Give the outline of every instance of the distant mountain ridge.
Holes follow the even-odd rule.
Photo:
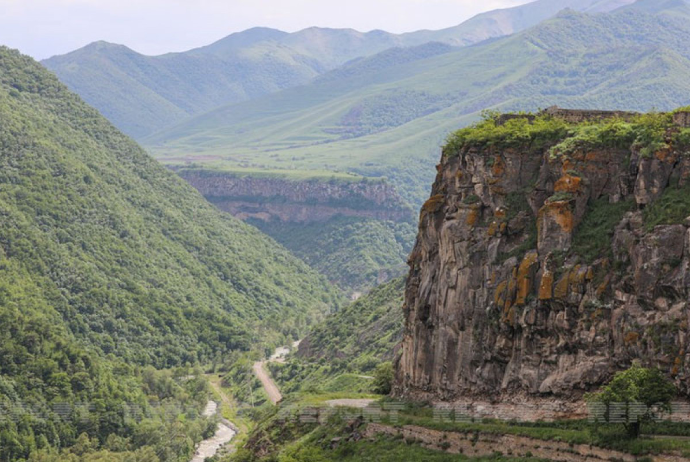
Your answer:
[[[60,79],[126,133],[139,139],[195,115],[203,113],[221,105],[248,100],[267,94],[308,83],[314,78],[351,60],[374,55],[392,48],[417,46],[430,42],[438,42],[453,46],[465,46],[518,32],[553,16],[562,9],[606,11],[629,3],[633,0],[540,0],[525,5],[481,14],[458,26],[438,31],[421,31],[397,35],[378,30],[364,33],[349,29],[309,28],[292,34],[269,28],[255,28],[233,34],[212,44],[181,53],[170,53],[159,56],[145,56],[121,45],[97,42],[65,55],[53,57],[43,61],[44,65],[57,74]]]
[[[327,163],[332,170],[353,172],[365,176],[386,176],[412,204],[420,205],[433,177],[418,173],[438,159],[438,150],[446,134],[476,119],[482,109],[529,110],[551,106],[628,109],[632,110],[669,109],[690,103],[690,21],[690,8],[686,3],[645,0],[603,15],[564,10],[554,18],[515,35],[459,49],[411,56],[414,49],[391,50],[349,63],[316,79],[312,83],[246,102],[225,106],[160,132],[144,141],[154,153],[174,159],[178,155],[193,163],[196,155],[217,156],[227,169],[235,162],[271,168],[312,169]],[[232,158],[226,157],[227,146],[232,146]]]

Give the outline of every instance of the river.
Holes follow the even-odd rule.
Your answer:
[[[198,447],[196,453],[191,462],[202,462],[207,458],[213,457],[220,449],[234,438],[237,432],[233,424],[222,418],[215,433],[212,437],[201,442]],[[209,401],[202,415],[208,419],[218,413],[218,404],[214,401]]]

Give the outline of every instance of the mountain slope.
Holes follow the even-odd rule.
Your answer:
[[[2,48],[0,101],[2,156],[0,205],[4,219],[0,224],[0,245],[5,259],[21,266],[42,289],[47,303],[61,313],[70,330],[101,351],[142,363],[152,363],[162,366],[208,358],[216,352],[246,346],[246,334],[260,324],[279,330],[290,318],[316,316],[334,300],[324,281],[282,248],[256,230],[216,211],[184,182],[148,157],[141,149],[73,95],[34,62]]]
[[[209,110],[224,102],[240,101],[307,82],[324,70],[321,64],[288,48],[262,44],[253,45],[250,49],[240,48],[220,58],[212,46],[207,54],[197,50],[187,53],[174,53],[153,57],[144,56],[120,45],[97,42],[74,52],[45,60],[43,64],[57,74],[63,82],[97,108],[110,120],[129,135],[139,137],[194,114]]]
[[[349,294],[361,293],[383,282],[403,274],[406,269],[405,263],[413,244],[416,228],[411,219],[399,222],[372,219],[337,216],[327,221],[311,223],[291,223],[271,221],[251,220],[249,222],[279,242]]]
[[[349,29],[310,28],[290,34],[269,28],[255,28],[231,35],[210,45],[181,53],[172,53],[160,56],[144,56],[120,45],[98,42],[68,54],[43,61],[60,79],[129,135],[140,138],[192,116],[208,111],[223,104],[239,102],[284,89],[308,83],[314,77],[354,59],[373,55],[391,48],[416,46],[431,42],[442,42],[447,45],[464,46],[518,32],[551,17],[564,8],[571,8],[580,11],[595,8],[602,11],[628,3],[632,0],[540,0],[533,3],[482,14],[455,27],[437,31],[422,31],[398,35],[378,30],[364,33]]]
[[[447,133],[475,119],[481,110],[490,107],[512,110],[524,110],[555,105],[590,108],[601,107],[636,110],[669,109],[690,102],[690,81],[685,77],[690,69],[690,27],[684,17],[689,7],[676,5],[652,15],[639,8],[626,8],[607,14],[586,14],[569,11],[530,30],[496,41],[441,54],[420,54],[419,59],[389,58],[389,52],[367,59],[368,64],[352,63],[353,70],[340,69],[318,79],[311,84],[248,102],[216,109],[145,140],[156,155],[175,162],[196,161],[195,155],[212,156],[227,169],[238,164],[274,169],[309,170],[326,166],[333,170],[344,170],[368,176],[386,176],[412,203],[421,204],[434,173],[427,167],[437,160],[438,149]],[[233,146],[232,158],[227,156],[226,146]]]
[[[490,39],[510,35],[531,27],[551,18],[564,9],[587,12],[608,12],[634,2],[636,0],[539,0],[515,7],[495,10],[480,14],[457,26],[438,31],[422,31],[404,34],[403,38],[406,44],[417,44],[429,41],[436,41],[458,46],[468,45]]]
[[[186,367],[172,372],[158,372],[151,367],[167,368],[211,361],[230,350],[241,350],[283,340],[285,333],[304,331],[309,322],[338,304],[339,298],[325,280],[265,235],[212,207],[189,185],[148,156],[143,150],[73,94],[39,64],[6,48],[0,48],[0,321],[0,410],[14,418],[0,419],[0,460],[24,460],[39,448],[52,454],[47,460],[67,460],[98,449],[102,460],[121,460],[107,451],[111,449],[136,460],[189,461],[202,434],[213,427],[213,421],[195,418],[209,396],[199,372]],[[157,418],[148,401],[189,409],[184,421]],[[56,414],[55,407],[77,403],[92,403],[91,415],[74,419]],[[137,420],[123,412],[123,405],[134,405],[152,420]],[[76,455],[55,450],[77,445]],[[163,436],[172,433],[180,436],[172,443]]]
[[[394,360],[396,348],[402,338],[402,305],[405,279],[400,277],[373,289],[358,300],[314,326],[300,344],[298,353],[290,355],[285,363],[270,363],[270,370],[285,394],[300,391],[338,392],[371,391],[372,383],[370,377],[380,363]]]

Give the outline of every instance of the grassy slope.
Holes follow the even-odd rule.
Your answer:
[[[284,47],[260,44],[234,52],[228,56],[218,56],[214,54],[176,53],[152,57],[142,55],[123,46],[98,42],[68,54],[43,61],[44,65],[57,74],[62,81],[105,115],[111,121],[129,135],[140,137],[193,115],[209,110],[223,103],[235,102],[305,83],[323,71],[322,66],[315,60]]]
[[[395,347],[402,337],[402,308],[404,284],[404,278],[398,278],[375,289],[339,312],[332,315],[313,327],[300,346],[299,354],[290,356],[285,364],[270,364],[273,376],[284,392],[288,393],[302,391],[337,392],[370,391],[372,380],[362,376],[371,376],[377,365],[393,359]]]
[[[373,440],[352,438],[355,433],[351,427],[354,417],[362,414],[354,410],[348,410],[332,416],[327,423],[314,424],[291,417],[291,412],[299,415],[300,408],[323,409],[310,395],[287,399],[281,410],[269,412],[250,434],[245,447],[240,449],[235,455],[222,460],[237,462],[252,462],[277,460],[281,462],[398,460],[413,461],[449,461],[453,460],[482,461],[537,461],[530,454],[529,448],[497,447],[494,456],[477,458],[460,454],[447,454],[443,452],[443,440],[432,450],[421,447],[418,442],[411,439],[380,436]],[[503,422],[491,419],[480,420],[470,423],[436,418],[431,407],[414,404],[408,404],[399,412],[397,422],[389,422],[384,418],[382,423],[397,426],[412,425],[450,433],[454,432],[478,436],[480,432],[489,435],[515,435],[533,438],[533,452],[555,441],[576,445],[587,445],[611,449],[637,456],[639,461],[652,460],[652,456],[658,454],[673,454],[682,458],[690,455],[690,443],[686,440],[690,430],[688,423],[675,423],[665,422],[645,424],[643,432],[654,437],[631,440],[626,437],[623,425],[598,425],[580,420],[524,423],[515,421]]]
[[[571,12],[515,36],[449,53],[409,61],[400,56],[398,65],[385,54],[386,65],[368,65],[353,74],[339,70],[335,78],[321,78],[309,85],[237,105],[221,108],[149,138],[146,142],[158,157],[193,157],[198,154],[219,156],[229,166],[242,164],[274,169],[317,169],[348,170],[367,176],[388,176],[411,202],[419,203],[426,197],[433,172],[429,167],[436,159],[446,133],[475,119],[479,111],[489,107],[511,110],[529,110],[556,104],[567,107],[599,107],[640,110],[673,108],[688,102],[690,83],[685,77],[690,70],[690,53],[685,45],[690,39],[686,8],[655,16],[629,9],[606,15],[588,15]],[[431,109],[428,114],[411,114],[411,120],[397,117],[401,109],[418,107],[408,101],[421,101]],[[355,133],[357,137],[343,136],[343,132]],[[233,147],[231,156],[226,152],[229,145]]]

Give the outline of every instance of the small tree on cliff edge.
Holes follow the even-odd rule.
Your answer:
[[[605,420],[612,423],[622,423],[625,427],[629,436],[633,438],[639,437],[641,424],[653,420],[655,410],[670,412],[670,403],[677,393],[674,385],[657,369],[644,368],[636,364],[627,370],[616,374],[612,380],[600,392],[587,395],[586,399],[591,402],[600,403],[606,406]]]

